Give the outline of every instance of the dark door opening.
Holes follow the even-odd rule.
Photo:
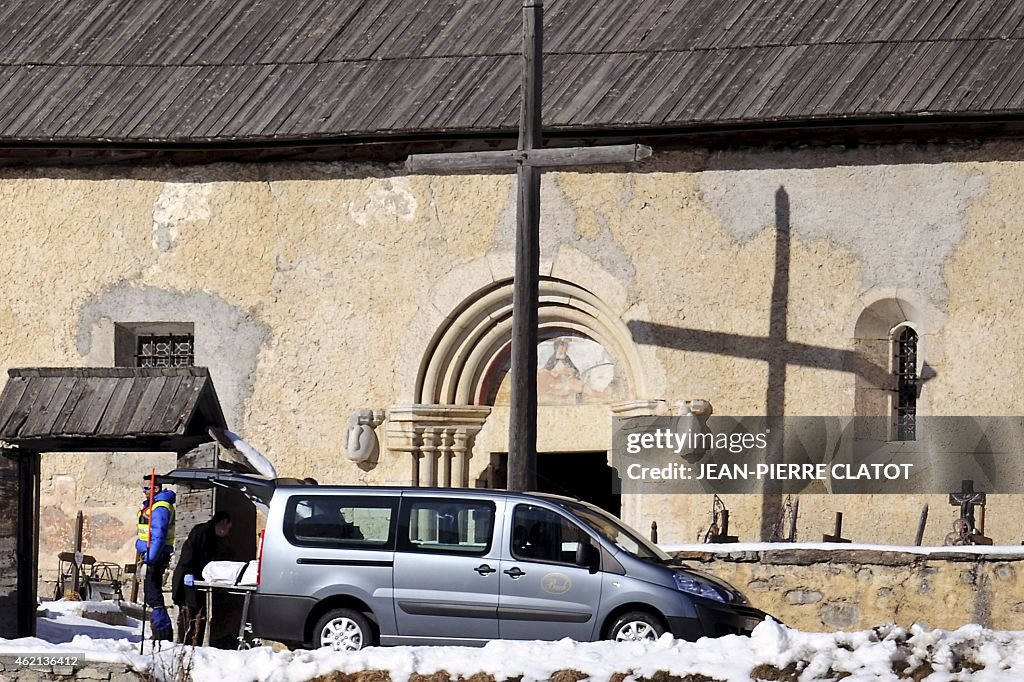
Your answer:
[[[607,464],[607,456],[605,452],[583,452],[581,453],[539,453],[537,457],[537,479],[539,492],[543,492],[577,498],[595,505],[616,516],[621,513],[621,495],[614,492],[615,487],[616,470]]]
[[[577,498],[595,505],[618,517],[621,511],[621,495],[615,493],[617,471],[607,464],[606,452],[583,452],[579,453],[539,453],[537,459],[537,491]],[[493,489],[503,489],[507,487],[508,453],[491,453],[490,465],[479,476],[475,486]]]

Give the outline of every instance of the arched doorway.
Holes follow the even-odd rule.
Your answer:
[[[593,293],[573,283],[545,276],[540,283],[538,366],[538,478],[541,491],[577,496],[619,513],[619,496],[612,494],[614,471],[609,467],[608,452],[611,448],[611,405],[644,394],[644,379],[631,335],[621,318]],[[484,410],[476,441],[470,447],[474,463],[466,468],[465,484],[504,487],[503,463],[507,444],[508,380],[511,341],[512,281],[504,278],[471,295],[456,309],[434,335],[421,364],[416,390],[421,410]],[[422,420],[425,427],[406,430],[419,433],[435,447],[437,427]],[[422,448],[414,453],[414,462],[422,461]],[[407,439],[415,447],[415,437]]]

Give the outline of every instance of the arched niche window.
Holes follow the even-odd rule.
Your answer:
[[[901,441],[916,441],[916,429],[918,390],[918,346],[919,338],[917,332],[909,326],[899,326],[892,331],[892,364],[894,379],[892,402],[892,413],[893,423],[892,440]]]
[[[859,418],[857,429],[859,439],[878,441],[914,441],[919,439],[922,425],[919,416],[928,411],[928,395],[922,393],[922,382],[934,374],[925,361],[926,355],[935,351],[931,345],[934,331],[941,326],[942,315],[921,296],[915,294],[896,297],[878,296],[858,314],[853,329],[854,415]]]

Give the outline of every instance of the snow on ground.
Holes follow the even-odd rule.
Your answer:
[[[157,651],[146,641],[144,654],[139,654],[138,621],[132,626],[110,626],[73,615],[74,607],[57,605],[40,623],[40,635],[52,634],[58,626],[64,630],[51,642],[38,638],[0,641],[0,653],[81,653],[88,661],[127,663],[140,670],[151,669],[159,679],[171,680],[180,661],[189,660],[195,682],[301,682],[333,672],[387,671],[394,682],[406,682],[412,673],[427,675],[446,670],[453,679],[486,671],[499,680],[521,676],[524,682],[547,680],[556,670],[579,670],[593,682],[607,682],[615,672],[648,678],[661,671],[676,675],[699,674],[724,682],[750,682],[752,671],[766,672],[765,666],[799,671],[799,682],[843,679],[847,682],[896,681],[916,668],[924,682],[974,681],[979,682],[1019,682],[1024,679],[1024,632],[998,632],[970,624],[954,631],[888,626],[852,633],[808,633],[790,629],[771,620],[760,624],[750,638],[734,636],[685,643],[666,636],[655,642],[529,642],[493,641],[482,648],[446,647],[407,647],[373,648],[353,653],[318,651],[275,651],[268,646],[240,652],[164,645]],[[67,636],[76,627],[78,634]]]
[[[76,635],[83,635],[97,639],[123,639],[138,642],[141,634],[140,627],[141,621],[124,615],[125,625],[113,625],[84,617],[82,613],[99,614],[123,614],[117,603],[110,601],[82,601],[61,600],[44,602],[40,606],[40,611],[46,612],[37,619],[37,638],[50,643],[70,643]],[[5,640],[0,639],[0,648]]]
[[[957,546],[896,546],[872,544],[842,543],[787,543],[749,542],[747,543],[700,544],[658,544],[660,548],[667,553],[684,552],[701,552],[719,554],[725,554],[739,552],[750,552],[808,550],[838,551],[863,550],[920,554],[947,553],[966,553],[1007,556],[1017,556],[1024,555],[1024,546],[1012,545],[1007,546],[979,545]]]

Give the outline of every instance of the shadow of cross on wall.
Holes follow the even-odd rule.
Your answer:
[[[708,353],[767,362],[766,416],[785,417],[785,397],[787,366],[794,365],[851,373],[860,377],[874,387],[890,391],[895,390],[895,376],[885,368],[871,362],[853,350],[812,345],[789,340],[787,327],[790,269],[790,196],[783,185],[775,192],[775,252],[768,332],[766,336],[753,336],[680,327],[641,321],[629,321],[628,326],[635,343],[693,352]],[[762,496],[761,539],[769,537],[781,511],[782,500],[777,481],[768,479]],[[766,458],[769,463],[781,461],[782,447],[778,434],[774,432],[769,436]],[[919,385],[937,375],[929,367],[918,380]]]

